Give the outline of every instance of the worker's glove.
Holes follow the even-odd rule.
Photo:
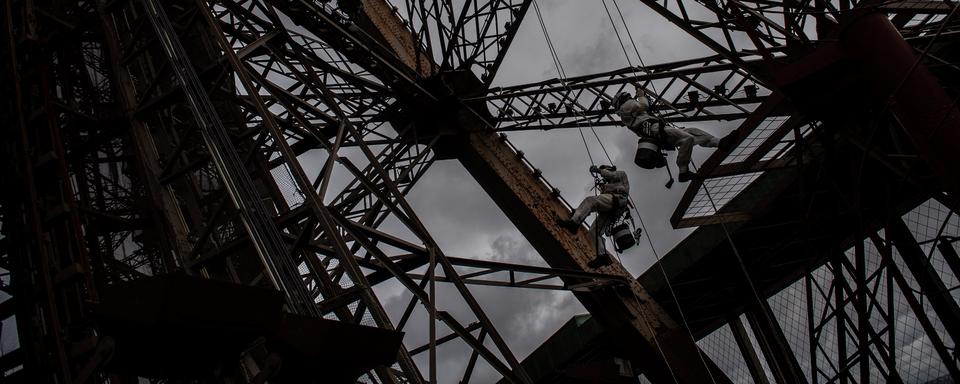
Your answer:
[[[595,165],[591,165],[589,168],[589,172],[594,173],[600,172],[597,166]]]

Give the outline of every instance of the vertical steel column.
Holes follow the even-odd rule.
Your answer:
[[[749,322],[764,355],[778,383],[801,384],[807,384],[794,354],[766,300],[759,302],[759,307],[755,307],[745,313]]]
[[[871,326],[869,319],[869,314],[870,308],[867,301],[867,293],[869,289],[866,282],[866,270],[865,253],[863,240],[860,240],[855,243],[854,249],[855,265],[855,279],[856,283],[855,298],[854,304],[857,312],[858,327],[857,334],[858,345],[861,352],[859,358],[859,384],[868,384],[870,381],[870,375],[868,354],[869,352],[867,328]]]
[[[936,247],[954,275],[960,277],[960,256],[954,248],[953,249],[952,241],[945,239],[938,239]]]
[[[813,281],[812,272],[808,271],[803,278],[805,285],[805,293],[807,309],[808,343],[810,358],[810,373],[811,383],[816,384],[818,380],[819,371],[818,366],[817,349],[818,341],[816,321],[813,309],[814,302],[813,297]]]
[[[845,308],[844,289],[846,282],[842,263],[837,259],[844,256],[842,253],[838,255],[834,255],[832,259],[829,263],[832,269],[834,279],[833,283],[834,287],[834,305],[835,323],[837,335],[837,365],[839,378],[838,382],[841,384],[847,384],[848,372],[844,363],[847,359],[846,337],[847,317]]]
[[[960,380],[960,370],[954,362],[953,356],[946,347],[924,309],[923,305],[916,297],[913,290],[895,263],[890,245],[875,234],[870,234],[871,239],[887,266],[888,274],[891,278],[888,282],[888,287],[893,287],[894,281],[907,302],[940,358],[950,373],[951,377],[955,380]],[[896,372],[894,354],[892,350],[890,356],[890,365],[891,380]],[[894,346],[892,336],[889,345]],[[896,375],[897,382],[903,381]],[[891,309],[893,304],[891,298]],[[892,292],[893,288],[887,291]]]
[[[266,208],[257,196],[252,182],[202,84],[162,6],[156,0],[141,0],[149,20],[165,52],[177,79],[183,90],[214,163],[230,197],[240,213],[246,230],[264,265],[273,284],[289,298],[288,304],[298,313],[318,315],[317,310],[300,280],[299,273],[276,226],[268,216]]]
[[[890,221],[885,228],[905,264],[918,283],[924,296],[928,299],[950,336],[955,342],[960,340],[960,307],[952,296],[950,291],[943,282],[935,268],[932,266],[905,223],[899,217]]]
[[[737,345],[745,361],[754,383],[759,384],[770,384],[761,362],[753,346],[748,334],[738,315],[730,320],[729,325]]]

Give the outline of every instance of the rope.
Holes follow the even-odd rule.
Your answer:
[[[641,226],[642,231],[647,233],[646,239],[651,250],[654,254],[658,265],[667,285],[672,298],[676,305],[681,318],[681,322],[696,350],[698,356],[713,384],[717,382],[702,352],[696,343],[696,339],[688,322],[672,283],[669,278],[663,266],[659,253],[652,242],[652,239],[646,227],[643,219],[632,196],[628,195],[631,207],[636,214]],[[602,0],[603,5],[625,57],[629,66],[633,68],[633,64],[619,31],[608,6],[606,0]],[[642,66],[644,67],[642,56],[632,37],[628,26],[616,0],[612,0],[623,23],[632,45]],[[639,299],[635,293],[631,291],[639,306],[641,305]],[[622,265],[622,261],[619,254],[616,255],[618,260]],[[650,85],[654,88],[654,93],[658,93],[651,81]],[[603,142],[597,137],[597,138],[603,148]],[[671,369],[671,375],[673,375],[672,368]]]
[[[664,353],[657,337],[657,334],[646,318],[640,317],[646,327],[649,329],[654,341],[655,346],[663,359],[673,380],[676,384],[680,384],[677,378],[669,361],[666,357]],[[637,294],[631,289],[631,295],[639,308],[643,306],[642,302]],[[679,310],[679,303],[676,299],[676,296],[671,285],[671,291]],[[618,262],[622,265],[623,263],[619,253],[615,254]],[[636,212],[636,206],[630,196],[630,203]],[[708,367],[707,370],[714,384],[716,383]],[[706,368],[706,363],[701,355],[701,360]],[[656,251],[653,246],[651,241],[650,245],[656,255]],[[666,279],[668,286],[670,285],[669,279]],[[689,333],[690,327],[686,327]],[[641,225],[643,229],[642,218],[641,220]],[[648,237],[648,243],[650,240],[648,235]],[[684,325],[686,321],[684,317]],[[639,218],[639,213],[637,210],[638,216]],[[698,352],[699,354],[699,348],[697,348]],[[690,334],[692,338],[692,333],[690,333]],[[646,231],[645,227],[643,230]],[[696,346],[695,340],[694,345]]]
[[[633,65],[625,46],[623,42],[618,28],[617,28],[611,13],[607,4],[606,0],[601,0],[604,8],[613,28],[623,52],[624,53],[630,67],[633,67]]]
[[[534,10],[540,25],[554,64],[564,86],[572,96],[572,90],[569,86],[566,74],[555,47],[552,42],[537,0],[533,0]],[[679,382],[670,363],[665,354],[653,328],[645,318],[641,318],[644,324],[649,330],[659,354],[666,365],[673,381],[678,384]],[[593,134],[610,164],[614,163],[590,120],[580,113],[588,124]],[[591,164],[595,164],[588,144],[583,131],[582,127],[577,127]],[[642,304],[636,293],[631,289],[632,295],[638,306],[642,308]],[[622,263],[618,254],[617,259]],[[598,228],[598,237],[602,238],[599,234]],[[599,238],[593,241],[600,240]]]
[[[644,62],[630,30],[629,26],[626,22],[623,14],[618,4],[617,0],[612,0],[616,10],[625,28],[625,30],[630,41],[640,62],[641,68],[647,68]]]
[[[645,318],[641,317],[644,324],[648,329],[653,337],[654,343],[656,347],[664,362],[668,369],[668,371],[675,384],[679,384],[679,381],[674,372],[672,366],[669,361],[666,357],[660,344],[656,333],[653,328]],[[633,290],[631,288],[631,295],[634,299],[638,306],[638,307],[642,307],[642,302]],[[617,256],[618,261],[622,264],[622,260],[620,258],[618,254]],[[699,348],[696,349],[699,351]]]
[[[559,56],[550,36],[539,6],[537,1],[535,0],[533,2],[534,9],[549,50],[551,54],[554,65],[561,79],[563,85],[572,97],[573,92],[568,83],[566,74]],[[600,145],[603,152],[609,163],[614,164],[602,141],[596,131],[591,121],[580,111],[578,113],[586,122]],[[584,134],[582,127],[577,127],[591,164],[595,164],[592,154]]]
[[[757,290],[753,280],[748,271],[741,255],[725,223],[719,222],[720,225],[742,272],[758,305],[764,303]],[[701,185],[705,192],[711,205],[715,213],[719,210],[705,181]],[[760,311],[769,323],[774,323],[775,320],[771,318],[767,310],[761,307]],[[699,173],[699,170],[692,158],[690,164],[694,169],[694,171]],[[762,339],[765,338],[762,332],[756,335]]]
[[[624,26],[625,31],[636,54],[640,64],[640,70],[647,73],[646,65],[633,37],[632,33],[619,5],[617,0],[612,0],[621,21]],[[648,82],[657,98],[651,101],[655,103],[660,100],[659,92],[652,80]],[[611,16],[611,23],[616,33],[619,41],[620,37],[618,29]],[[629,56],[624,48],[624,52],[628,62],[631,67],[633,66]],[[604,5],[606,9],[606,4],[604,0]],[[620,45],[623,46],[622,40]],[[610,14],[608,9],[607,13]]]
[[[672,283],[663,266],[659,253],[652,242],[652,239],[646,227],[643,219],[632,196],[628,196],[632,207],[637,216],[640,225],[643,232],[647,233],[645,237],[650,248],[654,254],[661,273],[665,280],[672,298],[676,305],[683,325],[692,342],[696,348],[698,355],[713,384],[717,383],[702,352],[696,343],[696,339],[688,322]],[[618,254],[618,260],[620,259]]]

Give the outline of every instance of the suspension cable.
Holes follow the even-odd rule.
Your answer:
[[[747,282],[752,294],[756,301],[758,306],[764,302],[759,293],[753,280],[748,271],[742,256],[725,223],[721,221],[720,225],[735,257],[739,267]],[[708,187],[706,182],[702,182],[701,185],[715,213],[719,211],[718,207]],[[774,323],[775,319],[771,318],[770,313],[765,309],[765,305],[758,308],[767,322]],[[690,165],[694,168],[695,172],[699,173],[699,169],[691,157]],[[766,338],[762,332],[756,335],[762,339]]]
[[[747,281],[753,295],[759,304],[762,300],[751,277],[747,271],[745,264],[737,246],[728,229],[724,223],[720,223],[726,238],[731,247],[741,269]],[[677,305],[683,323],[690,337],[695,340],[694,336],[686,320],[684,313],[671,283],[660,260],[658,253],[654,247],[648,232],[647,240],[657,259],[657,263],[659,266],[673,298]],[[637,46],[617,0],[612,0],[623,25],[640,62],[641,68],[645,70],[645,64]],[[701,183],[714,210],[719,210],[706,183]],[[641,228],[645,233],[647,230],[643,220],[631,196],[631,202],[641,224]],[[707,366],[701,351],[697,347],[697,351],[711,378],[716,383]],[[610,19],[619,40],[620,35],[616,26],[608,9],[607,12]],[[627,58],[628,64],[632,65],[629,56],[624,48],[624,53]],[[698,173],[697,165],[691,160],[691,164],[694,168]],[[656,93],[655,85],[651,82],[650,84]],[[763,309],[764,316],[768,317],[767,311]],[[607,2],[603,0],[605,8]],[[621,40],[621,46],[623,49],[623,44]],[[773,320],[768,318],[768,321]]]
[[[623,42],[618,28],[617,28],[611,13],[607,4],[606,0],[602,0],[603,6],[610,21],[618,40],[618,41],[630,67],[633,67],[633,65],[630,57]]]
[[[745,264],[737,246],[724,222],[719,222],[721,227],[736,259],[740,268],[743,273],[754,296],[758,303],[762,302],[762,301],[752,278],[748,272]],[[701,185],[715,213],[720,211],[714,199],[706,182],[702,182]],[[695,172],[700,172],[695,162],[691,159],[690,164],[694,169]]]
[[[569,95],[573,96],[573,91],[568,82],[566,74],[559,56],[551,38],[537,1],[535,0],[533,2],[534,9],[540,25],[554,64],[563,85],[566,89]],[[613,161],[596,131],[591,120],[584,115],[582,111],[577,112],[586,122],[600,145],[603,152],[609,163],[612,165]],[[577,127],[588,155],[591,165],[595,164],[592,154],[584,134],[582,127]],[[571,101],[576,103],[576,98]]]
[[[703,353],[697,345],[697,341],[688,322],[672,283],[665,270],[661,262],[661,258],[652,241],[650,234],[647,230],[645,223],[633,198],[628,195],[631,207],[636,214],[641,227],[642,231],[647,233],[646,239],[649,247],[655,256],[658,266],[667,285],[672,298],[677,307],[681,322],[684,328],[695,348],[698,356],[713,384],[717,383]],[[602,0],[604,8],[629,66],[633,67],[632,61],[622,40],[623,39],[607,4],[606,0]],[[644,71],[645,66],[642,57],[637,46],[633,39],[628,25],[616,0],[612,0],[623,24],[626,30],[628,36]],[[655,85],[651,82],[650,84],[656,94]],[[622,263],[618,253],[617,258]],[[634,297],[639,303],[639,299],[634,295]]]
[[[640,65],[639,69],[644,72],[648,72],[645,63],[633,36],[628,23],[627,23],[617,0],[612,0],[614,6],[623,25],[628,38],[637,56]],[[623,49],[626,58],[629,66],[633,67],[632,62],[625,48],[620,36],[619,30],[610,13],[609,8],[606,10],[614,30]],[[657,98],[651,102],[655,103],[660,100],[660,95],[652,79],[649,84]],[[607,8],[606,0],[603,0],[604,7]]]
[[[618,0],[612,0],[616,10],[624,26],[627,35],[635,52],[640,63],[641,69],[645,70],[646,66],[641,55],[627,23],[617,1]]]
[[[677,307],[681,322],[696,349],[698,356],[713,384],[717,383],[709,366],[707,363],[703,353],[697,345],[697,341],[690,327],[672,283],[663,266],[659,253],[652,242],[652,238],[646,228],[645,223],[632,197],[628,195],[632,207],[638,218],[642,231],[647,233],[646,238],[647,242],[657,261],[657,264],[670,292],[671,296]]]
[[[755,284],[747,269],[742,256],[725,223],[720,222],[721,227],[742,272],[758,305],[763,303]],[[656,258],[667,285],[676,304],[683,323],[695,345],[696,341],[683,312],[673,286],[668,277],[648,232],[647,241]],[[612,0],[623,25],[640,62],[641,69],[645,71],[646,66],[633,37],[629,27],[618,4],[617,0]],[[633,65],[622,41],[620,34],[608,8],[607,13],[629,65]],[[719,210],[706,183],[701,184],[715,212]],[[698,354],[712,381],[716,383],[715,379],[707,364],[701,350],[697,348]],[[637,216],[643,231],[647,231],[645,224],[631,196],[630,201]],[[770,315],[765,309],[761,308],[763,315],[768,321],[772,322]],[[700,171],[692,159],[690,163],[696,172]],[[649,82],[654,91],[658,93],[654,84]],[[603,0],[604,7],[607,8],[606,0]],[[763,338],[762,333],[759,337]]]
[[[539,6],[537,1],[533,0],[533,6],[546,42],[551,55],[552,60],[563,85],[572,96],[573,92],[568,83],[566,74],[561,62],[558,54],[550,36]],[[664,352],[654,329],[645,318],[641,318],[644,324],[648,329],[653,338],[656,349],[666,365],[673,381],[678,384],[679,381],[675,374],[671,365]],[[591,121],[584,116],[581,111],[580,115],[584,118],[601,147],[609,163],[613,166],[613,161],[596,131]],[[577,127],[591,164],[595,164],[582,127]],[[631,288],[631,293],[638,306],[642,308],[642,302]],[[619,255],[617,257],[619,261]]]

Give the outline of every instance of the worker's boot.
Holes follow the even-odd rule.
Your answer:
[[[718,149],[722,151],[727,151],[731,149],[736,141],[739,137],[739,130],[734,130],[724,137],[720,139],[718,145]]]
[[[679,182],[683,183],[692,180],[696,179],[698,177],[697,173],[688,170],[681,172],[678,176],[678,178]]]
[[[604,252],[605,253],[598,254],[597,257],[587,263],[588,267],[594,269],[598,268],[612,264],[612,259],[608,253]]]
[[[581,226],[580,224],[570,219],[565,219],[559,218],[555,220],[559,227],[566,229],[569,232],[573,234],[577,233]]]

